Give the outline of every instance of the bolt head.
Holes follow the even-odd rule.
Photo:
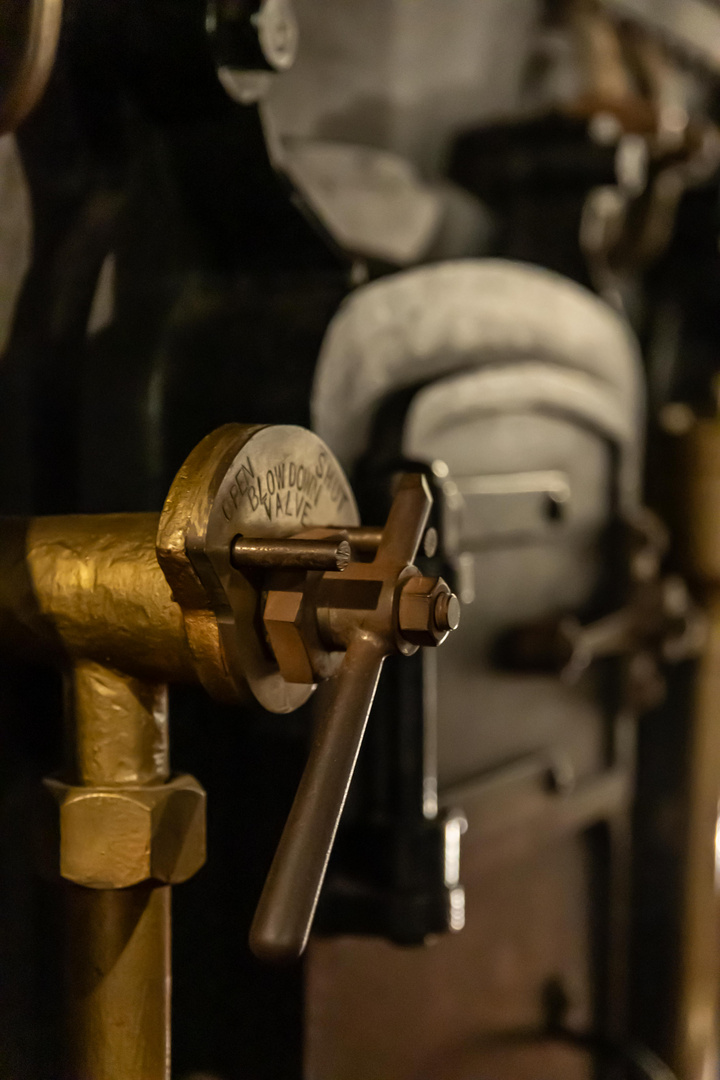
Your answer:
[[[267,597],[263,618],[268,638],[280,671],[287,682],[309,685],[315,682],[309,650],[306,646],[302,630],[302,615],[303,595],[302,591],[270,590]]]
[[[448,633],[454,631],[459,627],[461,612],[459,599],[454,593],[442,593],[437,596],[434,609],[434,618],[435,624],[439,631]]]

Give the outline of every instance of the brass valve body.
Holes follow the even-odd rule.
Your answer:
[[[253,694],[269,711],[288,712],[306,701],[314,687],[287,683],[272,654],[256,633],[260,599],[257,579],[234,569],[231,550],[237,537],[291,537],[310,528],[357,526],[358,515],[351,489],[333,455],[315,435],[300,428],[229,425],[208,436],[189,457],[172,486],[163,514],[81,515],[0,522],[0,642],[5,648],[66,663],[85,658],[155,682],[201,682],[215,699],[236,702]]]
[[[402,478],[384,529],[361,529],[352,490],[335,458],[317,436],[301,428],[228,425],[204,439],[176,476],[162,513],[0,521],[0,644],[59,664],[67,678],[70,753],[62,777],[45,782],[55,807],[61,875],[72,884],[69,1075],[105,1080],[167,1080],[169,1073],[169,891],[166,886],[188,879],[205,860],[205,792],[191,776],[170,777],[166,683],[199,681],[215,699],[234,703],[250,695],[271,712],[288,713],[306,702],[320,681],[332,680],[305,772],[252,926],[251,945],[259,956],[285,960],[299,956],[306,943],[328,860],[384,659],[393,653],[412,654],[422,645],[438,646],[459,621],[458,602],[442,579],[422,577],[413,562],[424,535],[432,498],[422,475]]]
[[[181,608],[177,605],[157,561],[156,544],[159,514],[136,514],[9,519],[0,522],[0,641],[4,647],[62,663],[84,658],[157,682],[190,682],[198,680],[186,634]]]

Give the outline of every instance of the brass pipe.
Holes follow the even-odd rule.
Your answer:
[[[716,879],[716,843],[720,789],[720,420],[698,420],[680,439],[678,500],[683,504],[677,525],[688,575],[704,600],[708,618],[708,637],[697,675],[689,745],[682,886],[680,944],[681,958],[673,1040],[673,1063],[681,1080],[704,1080],[716,1076],[718,1060],[718,1017],[720,998],[719,906]]]
[[[170,1080],[170,959],[171,887],[145,884],[122,890],[93,890],[74,885],[67,885],[68,967],[67,1067],[65,1080]]]
[[[720,951],[718,947],[718,920],[720,916],[716,879],[716,851],[720,786],[720,589],[714,588],[706,599],[706,608],[709,618],[707,639],[697,678],[689,753],[686,834],[683,855],[683,887],[680,944],[680,974],[675,1040],[675,1068],[682,1080],[711,1080],[718,1071],[718,1007],[720,1003]]]
[[[100,889],[68,885],[68,958],[66,1080],[170,1080],[170,888],[150,881],[126,889]],[[151,686],[90,661],[76,664],[68,685],[70,770],[74,783],[94,788],[145,787],[166,783],[169,773],[166,686]],[[112,844],[113,838],[102,835],[103,842]]]
[[[118,673],[93,662],[86,661],[76,664],[67,689],[68,696],[67,711],[71,719],[68,745],[70,776],[73,783],[90,787],[117,787],[165,783],[169,778],[169,747],[167,686],[160,684],[149,684],[127,675]]]
[[[111,656],[113,666],[159,682],[197,680],[181,609],[175,600],[156,558],[156,539],[159,516],[153,513],[3,520],[0,524],[0,643],[4,648],[19,649],[46,657],[54,651],[57,656],[85,657],[104,664]]]

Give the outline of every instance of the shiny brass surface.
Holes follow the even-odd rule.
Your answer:
[[[321,636],[328,650],[346,650],[340,667],[329,683],[308,760],[251,928],[250,946],[258,956],[275,961],[295,960],[305,949],[333,842],[352,776],[384,660],[391,653],[413,654],[418,647],[407,634],[426,635],[429,644],[438,645],[449,632],[450,591],[441,579],[423,578],[412,564],[423,536],[432,500],[423,476],[410,474],[401,480],[373,562],[352,562],[343,573],[328,572],[309,584],[308,592],[269,589],[264,615],[271,644],[277,644],[280,627],[287,634],[282,644],[291,664],[294,651],[299,675],[305,662],[310,672],[312,652],[307,636],[309,622],[303,622],[303,605],[315,612]],[[403,592],[412,583],[412,627],[404,626],[400,613]],[[441,631],[435,624],[436,616],[448,627]],[[436,611],[439,597],[444,597],[440,612]]]
[[[60,854],[59,872],[64,879],[86,887],[98,889],[120,889],[151,880],[168,884],[179,884],[193,876],[204,864],[206,856],[205,818],[206,793],[192,776],[182,775],[159,785],[140,787],[73,787],[53,778],[44,782],[58,805],[59,820]]]
[[[133,888],[114,891],[98,891],[71,885],[67,886],[67,1044],[64,1080],[170,1080],[170,975],[171,887],[145,884]]]
[[[170,888],[145,882],[126,888],[87,888],[72,884],[67,891],[68,923],[67,1080],[170,1080]],[[146,787],[151,793],[169,776],[166,694],[160,689],[139,686],[136,679],[85,661],[75,668],[68,697],[71,706],[68,717],[68,745],[81,744],[70,756],[70,773],[81,783],[86,777],[108,789],[100,793],[107,804]],[[128,853],[124,834],[111,831],[111,814],[104,807],[98,819],[84,820],[82,811],[70,811],[66,838],[80,861],[92,857],[108,860],[117,870]],[[137,813],[135,809],[124,817],[136,860],[142,843],[151,842],[145,829],[138,840]],[[132,778],[130,784],[118,783],[118,775]],[[116,858],[110,849],[119,843],[120,857]],[[83,841],[87,839],[89,856],[82,853]],[[86,829],[85,834],[71,836],[76,829]],[[97,788],[88,789],[96,799]]]
[[[0,63],[0,134],[15,130],[35,106],[43,93],[52,69],[59,36],[62,14],[62,0],[3,0],[0,4],[0,40],[2,44],[2,59]]]
[[[0,521],[0,641],[5,649],[22,648],[41,657],[54,656],[58,659],[88,658],[157,682],[196,681],[194,659],[186,637],[183,616],[158,565],[155,549],[158,516],[153,514],[57,517]]]
[[[169,779],[168,693],[165,685],[145,682],[130,675],[118,676],[117,672],[91,660],[76,662],[66,682],[67,713],[72,719],[72,735],[67,746],[69,777],[74,784],[89,787],[124,787],[162,783]]]

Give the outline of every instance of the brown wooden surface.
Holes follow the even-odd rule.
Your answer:
[[[525,1080],[580,1080],[589,1075],[586,1058],[564,1047],[480,1049],[476,1041],[491,1034],[542,1023],[543,986],[551,979],[560,978],[572,1004],[567,1022],[583,1026],[589,1022],[588,869],[584,841],[577,835],[548,846],[539,846],[531,857],[497,866],[490,876],[466,878],[467,926],[461,934],[444,937],[425,949],[402,949],[380,941],[346,938],[312,942],[308,964],[306,1080]],[[467,866],[472,866],[472,829],[466,838]]]

